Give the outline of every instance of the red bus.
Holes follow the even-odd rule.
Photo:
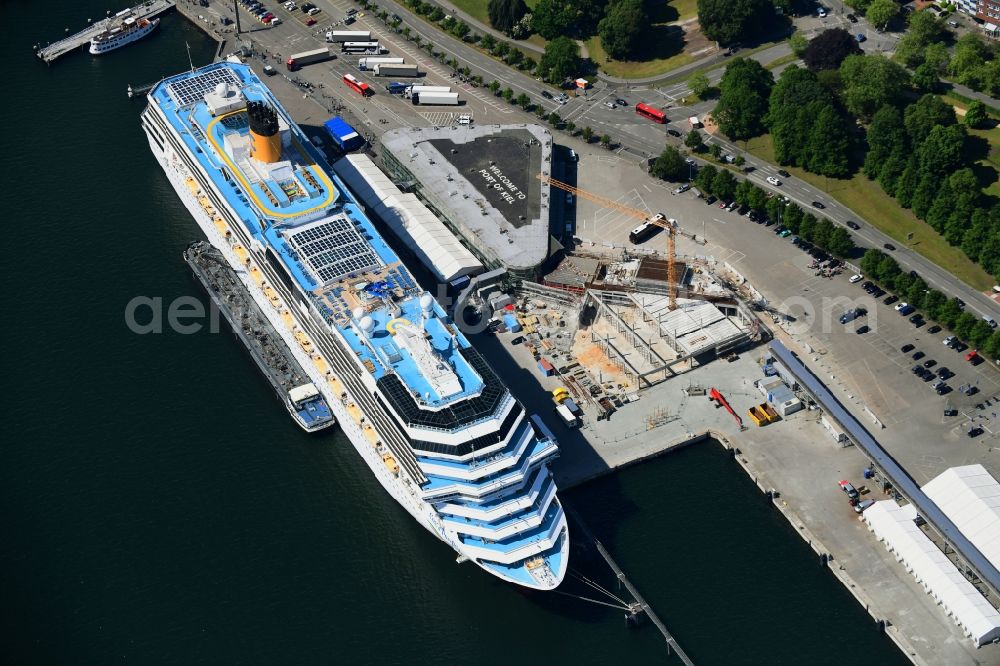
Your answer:
[[[666,123],[666,115],[660,110],[642,103],[638,103],[635,108],[637,114],[661,124]]]
[[[373,93],[367,83],[359,81],[350,74],[344,74],[343,79],[344,83],[353,90],[365,98]]]

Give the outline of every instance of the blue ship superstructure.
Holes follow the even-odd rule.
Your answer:
[[[303,356],[345,431],[385,487],[411,514],[460,553],[501,578],[532,588],[551,589],[561,582],[567,567],[568,529],[548,464],[558,453],[558,444],[541,419],[526,412],[440,306],[415,280],[340,180],[248,66],[222,62],[164,80],[151,90],[143,121],[152,149],[211,241],[223,246],[258,298],[273,305],[270,316]]]

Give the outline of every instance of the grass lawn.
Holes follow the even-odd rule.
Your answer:
[[[986,179],[991,179],[984,188],[984,194],[1000,198],[1000,124],[992,127],[968,130],[969,135],[983,139],[988,145],[988,152],[986,157],[976,161],[976,167],[977,174]],[[964,111],[968,106],[967,102],[949,95],[940,95],[943,101]],[[995,116],[991,115],[991,121],[996,122]],[[958,119],[961,123],[961,113]]]
[[[859,173],[849,180],[829,179],[792,166],[784,168],[795,176],[816,187],[852,210],[876,228],[898,241],[900,247],[908,246],[978,290],[988,289],[995,281],[987,272],[967,258],[960,249],[951,245],[927,224],[917,219],[909,210],[903,209],[875,183]],[[772,164],[777,164],[774,158],[772,141],[769,134],[749,141],[745,146],[748,152]],[[905,240],[908,233],[913,233],[912,241]]]
[[[694,57],[681,51],[664,57],[655,57],[647,60],[635,61],[609,61],[603,48],[599,37],[595,36],[587,40],[586,44],[590,57],[598,66],[602,70],[610,76],[625,78],[640,78],[658,75],[670,71],[693,61]]]

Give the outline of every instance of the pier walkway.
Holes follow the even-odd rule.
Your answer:
[[[37,55],[48,65],[59,57],[83,46],[106,28],[113,17],[108,17],[92,24],[77,33],[41,48],[37,51]],[[152,18],[174,7],[175,0],[149,0],[130,9],[139,18]]]

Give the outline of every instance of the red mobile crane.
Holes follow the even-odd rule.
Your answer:
[[[724,407],[735,419],[741,431],[746,429],[741,418],[732,408],[724,396],[714,387],[710,389],[709,395],[709,399],[715,401],[720,407]]]

